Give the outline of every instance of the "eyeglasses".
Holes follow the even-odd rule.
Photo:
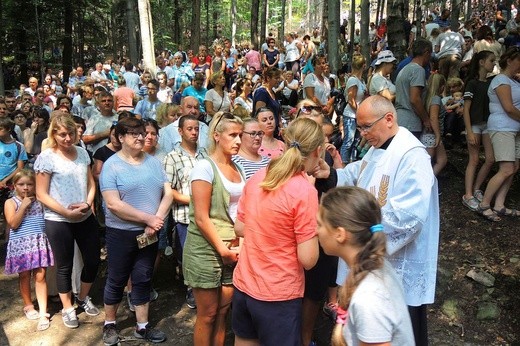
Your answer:
[[[141,131],[143,132],[138,132],[128,131],[127,134],[131,135],[134,139],[138,139],[140,135],[143,138],[145,138],[147,134],[145,133],[147,132]]]
[[[373,122],[367,125],[360,126],[356,126],[356,129],[361,133],[370,131],[370,130],[374,125],[385,117],[388,113],[386,113]]]
[[[314,106],[308,105],[310,106],[302,106],[300,109],[301,112],[306,113],[311,113],[313,110],[320,111],[322,110],[322,106]]]
[[[17,115],[13,118],[18,119],[23,119],[26,117],[23,115]]]
[[[248,134],[253,140],[257,135],[260,139],[261,138],[265,135],[265,132],[263,131],[257,131],[249,132],[243,131],[243,133]]]
[[[235,116],[231,113],[227,112],[223,112],[221,116],[218,119],[216,124],[215,125],[214,129],[218,129],[217,128],[219,124],[223,117],[224,118],[230,120],[236,119],[235,118]]]

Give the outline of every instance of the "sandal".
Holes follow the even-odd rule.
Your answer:
[[[40,317],[37,327],[38,332],[39,331],[42,331],[47,330],[50,326],[50,314],[47,313],[41,316]]]
[[[499,216],[505,216],[516,217],[520,216],[520,211],[519,211],[515,209],[508,209],[504,207],[499,210],[493,209],[494,212]]]
[[[37,320],[39,317],[40,316],[38,311],[36,309],[35,311],[34,305],[30,304],[32,305],[28,305],[23,308],[23,311],[26,317],[30,320]]]
[[[501,221],[501,218],[496,214],[494,210],[491,209],[491,206],[483,207],[479,203],[477,210],[477,212],[485,218],[490,221],[495,222]],[[491,211],[491,214],[485,214],[486,210],[487,212],[488,210]]]
[[[482,201],[484,194],[482,190],[475,190],[473,194],[473,195],[479,202],[483,202]]]

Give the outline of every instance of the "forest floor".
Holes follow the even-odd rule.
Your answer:
[[[428,309],[430,345],[520,345],[520,219],[507,218],[497,223],[492,223],[465,208],[460,202],[464,189],[463,175],[466,162],[466,151],[460,148],[449,151],[449,164],[439,179],[441,211],[441,235],[436,296],[436,302]],[[22,302],[19,294],[17,276],[3,276],[3,264],[5,257],[5,245],[3,240],[0,244],[0,345],[24,346],[37,345],[101,345],[102,329],[104,314],[94,317],[86,316],[84,312],[79,313],[80,328],[73,330],[64,328],[59,311],[60,304],[50,303],[49,310],[52,317],[50,329],[43,332],[36,331],[36,322],[27,320],[22,312]],[[175,261],[171,258],[164,258],[154,284],[160,297],[150,305],[150,323],[165,332],[169,338],[164,345],[191,345],[195,318],[195,310],[190,310],[185,304],[185,289],[175,274]],[[118,327],[122,336],[132,336],[135,320],[124,300],[118,314]],[[332,323],[321,314],[315,328],[315,337],[318,345],[329,345]],[[102,307],[102,290],[106,276],[106,262],[102,262],[99,278],[92,289],[91,295],[97,307]],[[490,274],[494,279],[494,286],[487,287],[465,276],[472,269]],[[520,181],[516,178],[509,196],[509,205],[520,209]],[[225,346],[233,345],[233,335],[229,327]],[[146,345],[146,343],[130,340],[121,344]]]

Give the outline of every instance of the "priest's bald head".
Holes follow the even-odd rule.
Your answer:
[[[378,95],[374,95],[367,98],[361,103],[356,113],[357,128],[362,136],[373,146],[377,148],[381,147],[386,141],[397,133],[398,129],[396,109],[390,101],[384,97]]]

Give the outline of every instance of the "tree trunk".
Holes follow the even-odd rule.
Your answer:
[[[256,46],[259,47],[258,23],[259,18],[259,14],[260,0],[251,0],[251,20],[250,25],[251,43]]]
[[[83,67],[85,63],[85,58],[84,60],[85,54],[84,50],[85,34],[85,27],[84,22],[85,14],[83,11],[79,11],[78,16],[78,66],[82,66]]]
[[[353,42],[355,31],[355,16],[356,2],[355,0],[351,0],[351,7],[350,11],[349,28],[350,26],[349,35],[349,43],[350,41],[349,56],[352,58],[354,50],[354,40]]]
[[[207,44],[210,40],[209,27],[210,29],[210,19],[209,4],[209,0],[206,0],[205,2],[206,16],[206,25],[204,29],[205,31],[205,41]],[[199,48],[197,47],[196,47],[197,49]]]
[[[389,50],[391,50],[398,61],[402,60],[406,55],[406,45],[405,34],[403,25],[404,17],[404,0],[388,0],[387,17],[387,38],[388,42]]]
[[[137,65],[138,62],[137,45],[135,29],[136,25],[135,20],[135,0],[127,0],[126,3],[127,24],[128,36],[128,45],[130,60],[133,64]]]
[[[260,23],[260,40],[259,45],[263,44],[267,35],[266,36],[267,18],[267,8],[268,0],[262,0],[262,7]],[[256,50],[260,50],[260,46],[256,46]]]
[[[308,31],[311,31],[311,23],[310,25],[311,19],[310,11],[311,9],[311,0],[307,0],[306,18],[306,26]],[[314,7],[314,11],[316,10]],[[291,24],[292,26],[292,21]]]
[[[472,0],[467,0],[466,3],[466,14],[465,19],[467,20],[471,18],[472,12]]]
[[[461,0],[452,0],[451,2],[452,6],[451,15],[451,30],[455,32],[458,32],[459,26],[459,20],[458,20],[460,16]]]
[[[35,4],[35,12],[36,26],[38,42],[38,51],[40,67],[40,83],[43,83],[44,77],[44,72],[43,47],[41,33],[40,29],[39,18],[38,6],[39,5]],[[27,64],[26,37],[27,39],[25,28],[20,28],[21,32],[20,33],[20,52],[23,57],[23,63]],[[23,44],[23,49],[21,48]]]
[[[142,44],[144,65],[144,69],[150,71],[154,77],[156,69],[154,50],[153,33],[152,21],[150,9],[150,4],[148,0],[138,0],[138,7],[140,24],[141,40]]]
[[[376,16],[375,19],[376,25],[378,24],[378,20],[380,15],[380,11],[381,13],[383,8],[382,6],[384,5],[384,0],[377,0]]]
[[[292,7],[293,2],[292,1],[294,0],[287,0],[287,8],[288,6],[287,15],[287,24],[283,26],[285,26],[285,31],[280,34],[280,39],[282,43],[283,43],[286,32],[290,32],[292,29],[292,11],[293,5]]]
[[[321,21],[321,32],[322,36],[327,38],[327,47],[329,42],[330,42],[328,38],[329,24],[329,14],[330,14],[328,10],[329,6],[329,1],[327,0],[323,1]]]
[[[370,44],[368,40],[369,21],[370,11],[370,5],[369,0],[361,0],[361,12],[360,33],[360,37],[361,53],[366,58],[367,66],[370,61],[370,54],[371,50],[370,48]]]
[[[63,49],[62,57],[63,75],[63,80],[68,82],[70,72],[72,71],[73,65],[72,59],[73,51],[72,31],[73,27],[73,15],[75,6],[75,2],[70,2],[67,0],[62,0],[62,4],[64,11],[64,26]]]
[[[236,22],[237,8],[237,0],[232,0],[231,3],[231,41],[233,48],[235,45],[235,40],[237,24]]]
[[[416,29],[415,40],[420,37],[423,36],[421,34],[422,24],[421,26],[422,16],[422,12],[421,1],[419,0],[417,0],[416,7],[415,15]]]
[[[339,39],[340,15],[340,2],[336,0],[327,0],[328,16],[328,33],[327,37],[328,59],[331,73],[336,74],[339,68],[339,49],[338,45]]]
[[[173,18],[174,18],[173,23],[173,41],[178,44],[182,44],[181,21],[182,16],[183,18],[183,10],[180,5],[178,0],[174,0],[173,5],[174,6],[173,11],[174,11]]]
[[[198,52],[198,47],[200,44],[200,38],[201,16],[200,10],[201,4],[201,0],[192,0],[192,11],[191,32],[190,47],[194,52]],[[210,27],[206,27],[206,31],[208,31]]]
[[[287,0],[281,0],[281,16],[280,27],[278,37],[279,41],[280,39],[280,45],[283,41],[283,36],[285,32],[285,22],[286,6]],[[291,0],[289,0],[290,3]]]

